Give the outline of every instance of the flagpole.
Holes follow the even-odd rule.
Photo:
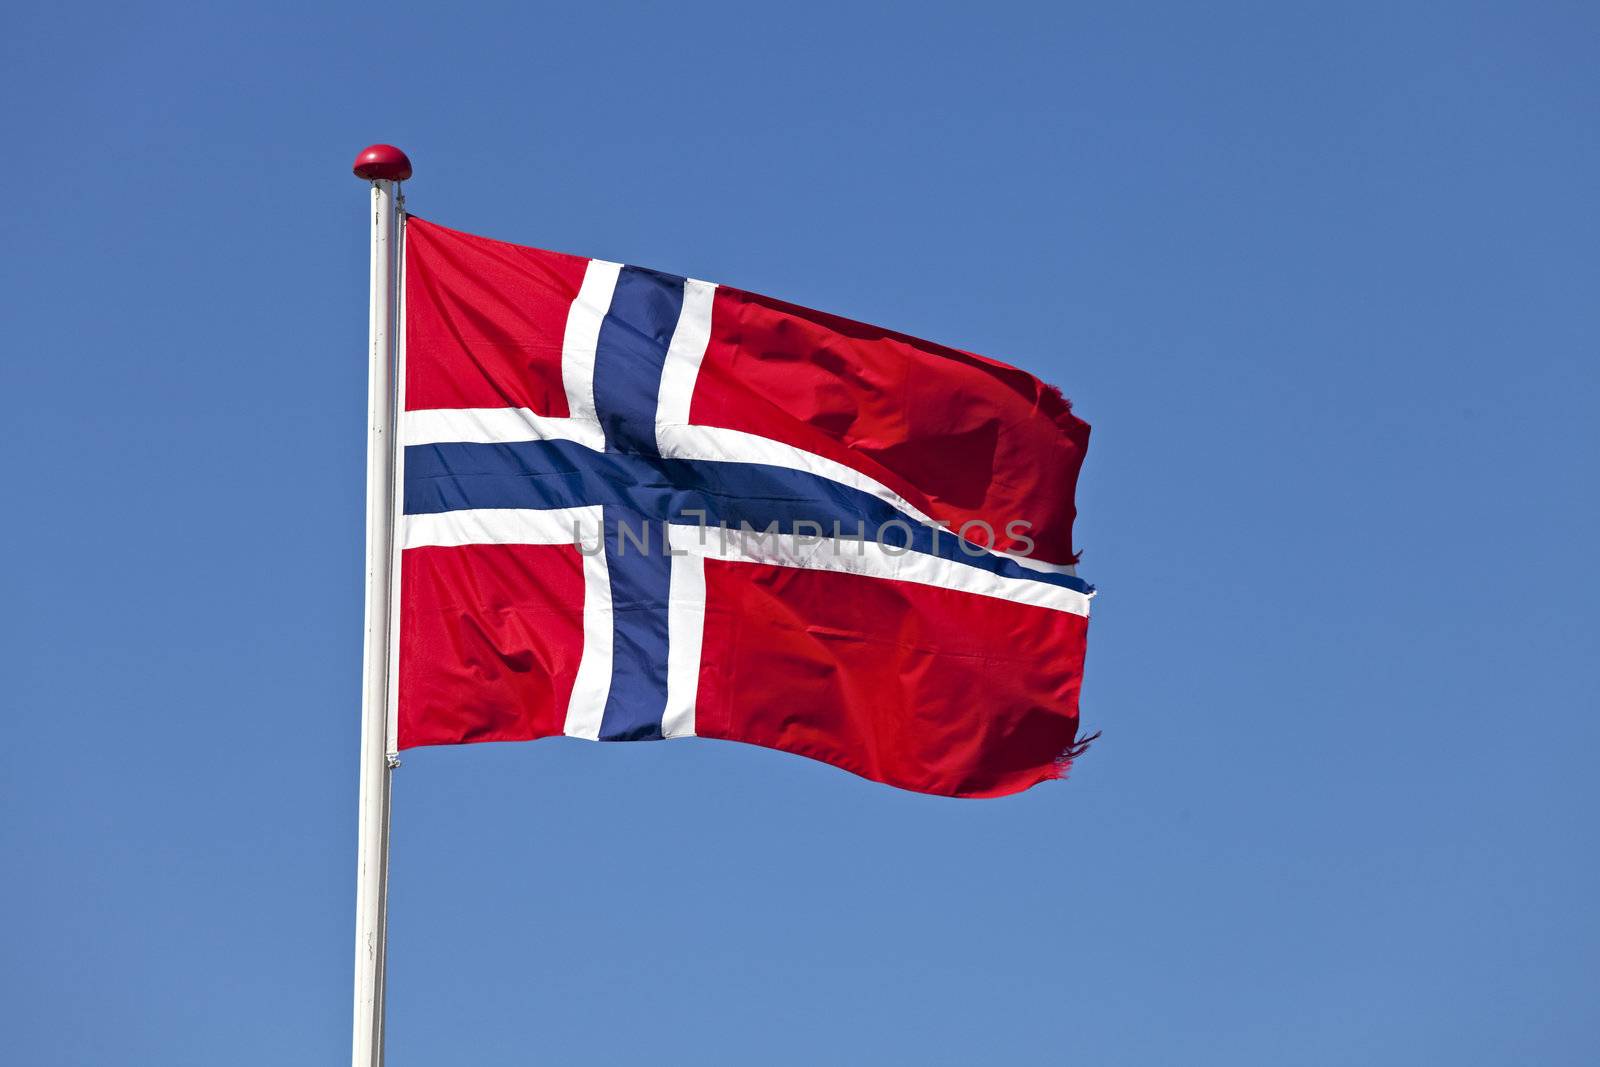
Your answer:
[[[381,1067],[384,1049],[384,996],[387,880],[391,784],[394,765],[389,734],[391,619],[395,514],[394,357],[398,302],[401,182],[412,175],[406,154],[389,145],[372,145],[358,156],[352,171],[371,185],[371,227],[365,609],[359,801],[358,868],[352,1067]]]

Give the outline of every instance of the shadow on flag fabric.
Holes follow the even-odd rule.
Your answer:
[[[398,748],[562,736],[614,741],[699,737],[738,741],[806,756],[895,787],[949,796],[1002,796],[1063,775],[1080,748],[1078,705],[1091,589],[1073,570],[1074,489],[1090,432],[1055,388],[994,360],[722,285],[488,240],[408,217],[405,228],[399,433],[403,495],[395,730]]]

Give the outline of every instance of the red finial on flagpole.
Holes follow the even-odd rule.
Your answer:
[[[357,177],[367,180],[381,180],[404,181],[412,176],[411,162],[404,152],[398,148],[388,144],[374,144],[361,151],[356,158],[352,171]]]

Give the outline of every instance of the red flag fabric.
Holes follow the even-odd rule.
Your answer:
[[[811,757],[897,787],[951,796],[1001,796],[1060,775],[1080,748],[1078,707],[1091,588],[1074,573],[1074,490],[1090,432],[1059,392],[1019,369],[973,354],[743,291],[646,269],[525,248],[457,232],[411,217],[405,227],[402,436],[404,501],[397,709],[399,747],[561,736],[624,741],[698,736],[734,740]]]

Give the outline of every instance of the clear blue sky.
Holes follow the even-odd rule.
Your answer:
[[[1600,16],[1586,3],[1233,5],[843,6],[325,5],[9,8],[0,45],[4,468],[11,483],[0,590],[0,1061],[20,1064],[322,1064],[347,1058],[353,918],[366,304],[366,194],[348,164],[372,140],[401,144],[416,162],[412,210],[455,228],[727,282],[991,354],[1059,383],[1096,428],[1080,493],[1083,573],[1099,585],[1083,710],[1105,737],[1065,782],[996,802],[902,794],[798,757],[708,741],[607,747],[561,741],[412,752],[396,782],[388,1042],[393,1065],[552,1063],[1588,1064],[1600,1061],[1600,860],[1596,853],[1596,489],[1600,264]]]

